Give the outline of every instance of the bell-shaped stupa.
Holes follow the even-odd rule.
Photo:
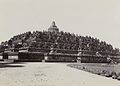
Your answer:
[[[59,32],[59,27],[58,29],[55,23],[55,21],[53,21],[51,25],[48,29],[48,31],[53,32]]]

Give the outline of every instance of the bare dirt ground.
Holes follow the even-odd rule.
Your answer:
[[[10,64],[2,66],[0,66],[0,86],[120,86],[120,81],[115,80],[110,78],[108,78],[101,76],[93,74],[80,70],[66,66],[69,63],[48,63],[32,62],[34,63],[30,62],[28,63]]]

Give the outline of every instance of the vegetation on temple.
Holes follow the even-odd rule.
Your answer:
[[[115,48],[115,50],[112,45],[107,43],[104,41],[100,41],[99,39],[91,37],[92,36],[82,36],[75,34],[67,32],[62,32],[64,31],[57,32],[57,33],[53,31],[54,32],[48,31],[36,31],[32,32],[28,32],[14,36],[7,41],[1,43],[0,48],[0,52],[2,52],[5,50],[3,49],[14,48],[19,48],[30,47],[35,48],[48,49],[55,48],[60,49],[75,50],[79,50],[92,51],[96,52],[100,54],[100,52],[103,53],[105,53],[109,55],[118,55],[119,53],[119,49]]]

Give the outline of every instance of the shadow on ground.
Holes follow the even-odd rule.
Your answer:
[[[0,68],[14,68],[21,67],[25,67],[22,65],[16,65],[18,64],[13,65],[6,63],[8,64],[4,63],[0,63]]]
[[[27,64],[27,62],[14,62],[12,63],[8,63],[11,64]]]

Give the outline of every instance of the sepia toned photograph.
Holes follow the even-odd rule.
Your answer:
[[[0,86],[120,86],[120,26],[120,0],[0,0]]]

